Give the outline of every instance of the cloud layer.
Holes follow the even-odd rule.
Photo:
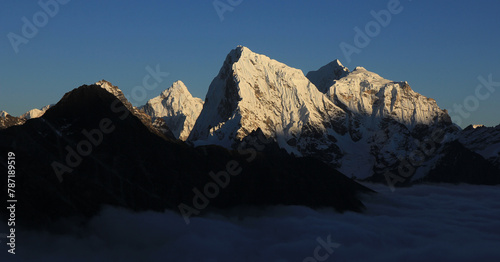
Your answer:
[[[365,197],[364,201],[368,209],[363,215],[350,212],[339,214],[330,209],[318,210],[294,206],[275,206],[264,210],[236,209],[224,214],[213,214],[192,218],[190,225],[186,225],[181,215],[168,211],[161,213],[148,212],[134,213],[126,210],[108,207],[86,227],[69,235],[59,235],[37,232],[19,232],[16,240],[18,244],[14,261],[303,261],[307,257],[314,257],[314,251],[319,245],[317,238],[325,240],[330,236],[332,242],[341,244],[325,261],[497,261],[500,256],[500,186],[448,185],[422,185],[391,191],[383,185],[366,184],[381,193]],[[2,248],[0,260],[14,258]],[[0,232],[6,232],[5,223],[1,223]],[[322,249],[321,255],[327,253]]]

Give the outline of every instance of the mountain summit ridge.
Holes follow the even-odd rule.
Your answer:
[[[310,156],[320,159],[348,175],[364,178],[382,174],[395,168],[414,151],[418,149],[419,143],[412,142],[428,138],[436,130],[443,130],[447,133],[456,131],[446,110],[439,108],[435,100],[424,96],[412,90],[407,81],[397,82],[386,79],[362,67],[357,67],[351,72],[336,59],[316,71],[309,72],[306,77],[302,71],[260,54],[255,53],[245,47],[239,46],[229,52],[218,74],[211,83],[206,97],[204,106],[188,139],[198,145],[215,144],[230,148],[234,148],[257,129],[266,137],[275,140],[281,148],[298,156]],[[431,168],[436,164],[437,158],[424,160],[424,168]],[[451,136],[446,136],[442,143],[450,142]],[[440,144],[437,153],[442,148]]]
[[[186,86],[182,81],[178,80],[165,90],[158,96],[148,101],[145,105],[141,107],[144,111],[154,119],[163,119],[168,127],[171,129],[175,137],[182,140],[186,140],[188,137],[203,107],[204,102],[199,98],[193,97]]]
[[[336,106],[307,79],[301,70],[293,68],[263,55],[257,54],[245,47],[238,47],[228,54],[219,73],[212,82],[207,93],[204,107],[188,140],[205,140],[228,147],[233,146],[235,141],[239,141],[252,132],[260,128],[264,135],[275,138],[282,147],[289,151],[301,155],[300,150],[288,146],[288,141],[295,139],[301,135],[325,133],[329,129],[341,126],[332,124],[344,121],[344,115],[342,110]],[[339,128],[338,132],[344,132]]]
[[[465,179],[479,183],[496,180],[482,180],[469,173],[467,155],[486,165],[483,170],[487,175],[500,166],[500,153],[498,149],[500,129],[494,128],[473,127],[461,130],[453,124],[446,110],[439,108],[435,100],[415,92],[406,81],[391,81],[360,66],[351,71],[338,60],[334,60],[321,68],[306,75],[301,71],[264,55],[256,53],[244,46],[239,46],[229,52],[218,73],[211,83],[204,101],[191,95],[182,81],[177,81],[139,109],[131,105],[119,88],[104,80],[98,81],[96,85],[114,95],[152,132],[163,138],[186,140],[188,145],[219,145],[229,149],[239,149],[240,145],[247,144],[259,135],[274,143],[266,148],[271,152],[286,151],[292,155],[316,158],[349,176],[376,181],[384,181],[384,177],[388,172],[399,173],[405,162],[411,160],[415,163],[413,175],[408,175],[407,183],[429,179],[433,181],[456,181],[445,174],[450,160],[459,158],[461,166],[456,168]],[[0,117],[0,129],[26,122],[25,118],[14,118],[4,111]],[[427,145],[430,139],[433,143],[432,153],[416,161],[414,152],[428,152],[422,145]],[[433,137],[436,132],[444,134],[437,140]]]

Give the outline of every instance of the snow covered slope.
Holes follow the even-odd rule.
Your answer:
[[[158,96],[148,101],[142,108],[154,120],[158,118],[162,118],[173,133],[175,137],[183,140],[187,139],[203,107],[203,101],[199,98],[193,97],[185,85],[182,81],[176,81],[167,89]]]
[[[27,120],[40,117],[53,105],[48,105],[40,109],[33,109],[20,116],[20,117],[25,119]]]
[[[282,148],[299,155],[306,155],[321,152],[329,163],[335,158],[330,154],[338,148],[332,148],[334,138],[327,134],[332,133],[342,134],[346,132],[343,126],[345,119],[345,112],[336,106],[309,81],[300,70],[291,67],[263,55],[257,54],[245,47],[239,46],[229,53],[217,77],[212,81],[207,94],[204,107],[190,135],[189,140],[203,140],[207,143],[217,144],[230,147],[241,140],[253,131],[260,128],[265,136],[274,138]]]
[[[18,117],[11,116],[10,114],[5,111],[0,111],[0,129],[4,129],[9,127],[17,125],[21,125],[25,123],[26,121],[26,119]]]
[[[413,91],[407,82],[395,82],[384,79],[378,75],[368,71],[361,67],[357,67],[352,73],[336,82],[334,86],[330,88],[328,94],[331,99],[337,100],[348,107],[351,111],[361,113],[369,114],[372,118],[377,117],[381,119],[390,118],[405,125],[411,130],[418,125],[451,124],[451,119],[445,110],[440,109],[434,99],[428,98]],[[359,89],[353,88],[358,86]]]
[[[434,99],[428,98],[413,91],[407,82],[396,82],[389,80],[383,78],[377,74],[369,71],[362,67],[356,67],[354,71],[337,80],[329,87],[324,87],[327,95],[335,104],[357,115],[363,115],[370,118],[368,122],[377,125],[379,120],[388,118],[397,121],[412,130],[418,124],[429,125],[437,124],[441,122],[447,124],[451,123],[451,119],[445,110],[440,109]],[[320,76],[318,74],[314,75],[322,83],[337,76],[337,71],[330,70],[330,71],[323,70],[324,75]]]
[[[27,120],[40,117],[53,105],[48,105],[40,109],[33,109],[18,117],[15,117],[9,114],[5,111],[0,111],[0,129],[4,129],[15,125],[20,125],[24,124]]]
[[[212,82],[206,97],[204,107],[188,139],[198,144],[218,144],[229,148],[233,147],[250,134],[259,128],[266,137],[273,138],[281,148],[300,156],[313,156],[336,167],[346,175],[364,178],[398,168],[398,165],[420,146],[420,141],[427,139],[435,129],[451,130],[452,123],[446,111],[439,108],[434,100],[423,96],[413,91],[407,82],[396,82],[385,79],[360,67],[351,72],[336,60],[316,71],[308,73],[309,80],[300,70],[289,67],[264,55],[257,54],[245,47],[239,46],[228,55],[218,75]],[[437,159],[437,155],[427,157],[418,168],[429,170]]]
[[[326,94],[331,86],[334,84],[335,80],[339,80],[341,78],[346,76],[349,72],[348,68],[344,67],[338,59],[337,59],[322,67],[316,71],[310,71],[306,76],[321,92]]]
[[[446,110],[440,109],[434,99],[428,98],[413,91],[407,82],[396,82],[385,79],[375,73],[369,71],[362,67],[357,67],[350,73],[336,60],[316,71],[308,73],[312,81],[316,82],[334,104],[343,109],[347,115],[346,127],[350,137],[346,137],[337,143],[344,153],[340,170],[346,174],[350,174],[363,178],[379,173],[383,173],[392,168],[397,167],[402,160],[409,159],[411,153],[419,150],[420,142],[426,139],[437,129],[447,133],[453,129],[451,120]],[[428,156],[418,168],[422,169],[420,173],[425,173],[424,169],[431,168],[436,159],[437,155]]]

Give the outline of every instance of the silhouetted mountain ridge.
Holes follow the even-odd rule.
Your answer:
[[[361,211],[364,207],[357,197],[358,193],[371,191],[317,160],[309,158],[296,158],[287,154],[269,154],[254,152],[249,148],[241,148],[240,153],[215,146],[191,147],[178,140],[166,139],[148,129],[117,97],[96,85],[80,87],[68,93],[41,117],[27,121],[24,125],[11,127],[0,131],[0,148],[2,152],[12,151],[16,153],[17,168],[16,185],[18,189],[16,197],[21,204],[16,211],[21,225],[48,228],[61,217],[78,217],[83,219],[97,214],[103,205],[114,205],[136,210],[152,210],[161,211],[166,208],[178,210],[181,203],[193,206],[194,189],[204,190],[205,185],[215,182],[209,174],[226,170],[230,162],[241,170],[240,174],[230,177],[230,182],[216,197],[211,198],[208,207],[203,212],[212,208],[226,208],[239,206],[302,205],[313,207],[333,207],[340,211],[350,210]],[[2,181],[2,194],[6,193],[6,181]],[[3,155],[0,161],[4,165],[6,161]],[[6,210],[1,213],[6,218]]]

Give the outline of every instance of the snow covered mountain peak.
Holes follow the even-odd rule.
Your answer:
[[[239,56],[244,56],[248,55],[255,54],[255,53],[251,51],[248,47],[240,45],[238,45],[231,53],[233,52]]]
[[[407,82],[395,82],[384,78],[377,74],[362,67],[356,67],[354,70],[343,77],[334,81],[330,87],[323,86],[321,90],[338,106],[349,112],[353,113],[359,117],[371,118],[364,122],[370,128],[376,128],[381,120],[388,119],[394,120],[404,125],[411,130],[419,124],[430,125],[441,123],[451,123],[451,120],[446,111],[439,108],[435,100],[424,96],[413,91]],[[330,71],[329,73],[323,74],[314,81],[324,83],[332,82],[330,79],[337,77],[335,73]],[[313,76],[311,71],[308,76]]]
[[[36,108],[31,110],[20,116],[20,117],[25,119],[27,120],[40,117],[51,107],[54,105],[48,105],[40,109],[36,109]]]
[[[183,140],[186,140],[190,133],[203,107],[203,101],[199,98],[193,97],[183,82],[179,80],[173,83],[169,88],[165,90],[158,96],[148,101],[142,108],[145,112],[153,118],[153,120],[160,118],[164,120],[166,124],[170,129],[176,138]]]
[[[230,51],[226,58],[226,62],[224,63],[228,62],[229,63],[236,62],[242,57],[247,57],[252,55],[253,54],[254,54],[250,49],[244,46],[238,45],[236,48]]]
[[[48,105],[40,109],[33,109],[29,111],[18,117],[15,117],[11,115],[5,111],[0,111],[0,129],[8,128],[8,127],[16,125],[22,125],[28,120],[35,118],[41,117],[49,108],[53,106],[54,105]]]
[[[341,64],[340,60],[336,59],[329,64],[333,64],[339,66],[344,67],[342,63]]]
[[[96,81],[95,85],[99,86],[115,96],[117,98],[133,113],[139,113],[136,107],[133,106],[127,99],[124,95],[122,91],[116,86],[115,86],[111,83],[105,80],[102,80],[97,82]]]
[[[344,120],[344,112],[336,106],[307,79],[301,70],[293,68],[263,55],[254,53],[246,47],[238,47],[229,53],[219,73],[212,82],[206,97],[204,107],[191,133],[190,140],[203,140],[229,147],[235,142],[239,141],[254,131],[260,129],[265,136],[275,138],[283,148],[296,153],[295,149],[290,148],[288,141],[314,133],[323,135],[331,128],[341,128],[343,124],[333,124]]]
[[[396,84],[398,83],[408,87],[410,86],[406,82],[396,82],[386,79],[382,77],[378,74],[367,70],[366,68],[358,66],[343,79],[338,82],[342,82],[352,84],[352,87],[355,88],[361,87],[364,91],[367,87],[369,89],[374,89],[378,90],[386,85],[391,84]]]
[[[130,111],[135,114],[139,114],[138,109],[131,104],[127,99],[121,90],[116,86],[115,86],[111,83],[105,80],[102,80],[97,82],[96,81],[95,85],[99,86],[107,91],[112,94],[122,102],[129,110]]]
[[[322,93],[326,93],[329,87],[333,85],[334,81],[346,76],[349,72],[348,68],[343,66],[340,61],[337,59],[333,61],[322,67],[316,71],[309,72],[306,76]]]
[[[100,85],[102,88],[109,89],[113,89],[118,87],[112,85],[110,82],[103,79],[104,80],[101,80],[95,83],[96,85]]]
[[[190,96],[191,95],[186,86],[181,80],[177,80],[167,89],[162,92],[162,95],[166,96],[175,92],[176,93],[180,93],[185,94],[188,96]]]
[[[15,117],[11,115],[5,111],[0,111],[0,130],[13,126],[17,125],[21,125],[25,123],[26,121],[26,119],[19,117]]]
[[[113,85],[109,82],[103,79],[103,80],[96,82],[95,84],[102,87],[104,89],[111,93],[119,98],[121,97],[119,96],[123,96],[123,94],[121,90],[116,86]]]

